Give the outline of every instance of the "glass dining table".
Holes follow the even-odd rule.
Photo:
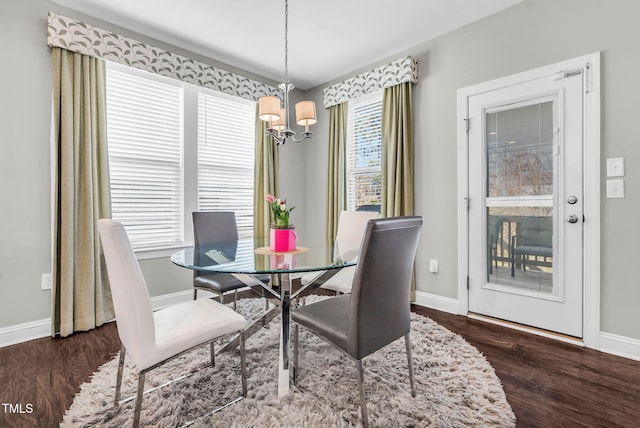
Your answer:
[[[297,304],[299,298],[310,293],[329,279],[342,269],[356,264],[360,242],[311,239],[300,242],[294,252],[274,252],[270,250],[268,241],[249,238],[230,242],[222,242],[207,246],[184,248],[172,255],[171,260],[175,265],[194,270],[230,274],[260,294],[275,300],[277,304],[249,325],[244,333],[248,337],[255,333],[265,324],[281,314],[281,327],[279,361],[278,396],[285,396],[289,391],[293,374],[290,358],[290,315],[292,304]],[[317,273],[311,281],[293,291],[292,286],[293,278],[313,272]],[[260,281],[254,275],[269,274],[271,279],[269,285]],[[238,339],[236,337],[219,352],[236,347]]]

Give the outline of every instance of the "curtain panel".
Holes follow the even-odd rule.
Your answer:
[[[267,122],[258,118],[258,106],[256,106],[256,137],[254,179],[254,236],[258,238],[268,238],[270,230],[270,211],[264,198],[268,194],[278,195],[278,167],[279,163],[277,146],[272,137],[266,135]]]
[[[334,239],[337,232],[340,212],[346,209],[347,202],[346,181],[346,155],[347,121],[348,103],[343,103],[329,107],[329,125],[327,191],[327,209],[326,216],[327,220],[326,235],[328,239]]]
[[[54,144],[55,168],[53,275],[52,304],[52,335],[68,336],[74,332],[90,330],[115,317],[96,224],[98,218],[111,217],[106,124],[105,69],[103,61],[59,48],[52,48],[53,80]]]
[[[381,213],[383,217],[409,216],[414,214],[414,152],[412,98],[412,83],[407,82],[385,89],[383,97],[382,124],[382,200]],[[410,301],[415,301],[416,296],[415,271],[412,280],[410,294]]]
[[[385,89],[383,100],[382,123],[382,217],[406,216],[414,214],[414,162],[412,104],[411,83],[405,83]]]

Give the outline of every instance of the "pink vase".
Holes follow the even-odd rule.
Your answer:
[[[296,246],[297,236],[295,229],[282,229],[270,228],[270,249],[275,252],[288,252],[296,250]]]

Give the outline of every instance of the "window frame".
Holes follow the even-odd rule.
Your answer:
[[[114,63],[108,62],[107,71],[111,67],[117,70],[158,81],[171,83],[182,88],[182,162],[181,180],[182,184],[181,190],[182,194],[182,238],[179,244],[155,247],[134,248],[134,252],[139,260],[168,257],[181,248],[193,246],[193,237],[192,212],[198,210],[198,114],[198,98],[200,93],[210,96],[223,97],[230,99],[237,98],[239,102],[252,103],[250,101],[184,82]],[[255,117],[251,122],[255,126]]]
[[[384,91],[385,90],[381,89],[348,101],[347,128],[347,135],[345,151],[345,175],[346,197],[346,209],[351,210],[357,209],[356,205],[357,197],[357,193],[352,193],[350,189],[350,182],[355,175],[376,172],[382,174],[382,107]],[[351,168],[351,153],[354,142],[352,129],[354,122],[354,112],[356,108],[369,104],[370,105],[376,103],[380,103],[380,165],[372,167]],[[382,187],[380,190],[380,206],[382,202]]]

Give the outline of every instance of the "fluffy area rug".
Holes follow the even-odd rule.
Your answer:
[[[193,427],[343,427],[360,426],[361,422],[355,365],[352,360],[303,329],[300,335],[299,386],[280,400],[277,395],[279,317],[247,340],[248,397],[209,416],[201,416],[241,395],[240,361],[238,352],[226,352],[216,356],[216,367],[210,367],[209,346],[202,347],[147,373],[146,388],[159,386],[182,375],[186,377],[144,395],[140,426],[173,427],[191,423]],[[479,351],[462,338],[423,316],[412,314],[411,337],[417,396],[411,398],[404,342],[403,338],[364,359],[365,379],[370,425],[376,427],[515,427],[515,417],[506,399],[500,382],[491,366]],[[84,384],[64,418],[61,427],[95,426],[112,427],[130,426],[134,407],[133,400],[114,408],[113,403],[118,356],[97,371],[89,382]],[[251,320],[264,310],[264,301],[260,299],[246,299],[238,302],[238,311]],[[122,385],[123,397],[134,396],[138,377],[133,364],[126,364]]]

